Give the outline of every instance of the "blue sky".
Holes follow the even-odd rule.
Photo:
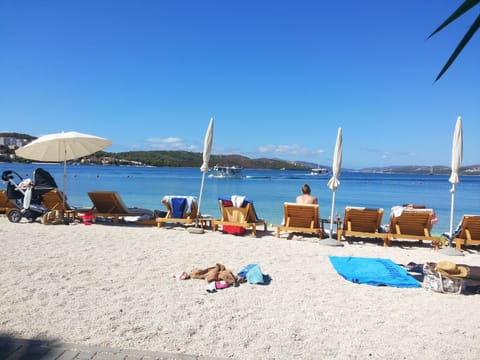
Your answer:
[[[480,34],[475,36],[443,78],[434,83],[436,76],[480,9],[454,23],[427,41],[428,35],[459,6],[462,0],[342,1],[175,0],[118,0],[72,1],[0,0],[0,131],[14,131],[35,135],[74,130],[108,138],[114,144],[106,151],[155,150],[184,150],[200,152],[210,117],[215,118],[214,153],[308,161],[324,165],[331,164],[337,129],[343,129],[343,166],[351,168],[398,165],[450,165],[453,132],[457,116],[462,116],[464,135],[464,165],[480,164]]]

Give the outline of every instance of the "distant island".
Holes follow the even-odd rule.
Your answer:
[[[77,164],[92,165],[133,166],[176,167],[199,167],[203,161],[202,153],[183,151],[153,151],[134,151],[114,153],[101,151],[78,160],[68,162]],[[278,159],[263,158],[253,159],[240,155],[218,155],[212,154],[210,161],[210,166],[238,166],[243,168],[256,169],[287,170],[299,170],[306,171],[319,166],[331,170],[330,166],[302,161],[289,161]],[[2,132],[0,136],[0,162],[10,162],[27,163],[31,161],[15,156],[15,150],[36,138],[26,134]],[[451,170],[448,166],[437,165],[433,166],[413,166],[400,166],[378,167],[359,169],[342,169],[346,171],[377,173],[409,173],[439,175],[449,174]],[[480,175],[480,165],[473,165],[460,168],[461,175]]]

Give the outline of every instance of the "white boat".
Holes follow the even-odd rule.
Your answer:
[[[323,176],[328,175],[328,169],[326,168],[312,168],[310,174],[310,175],[317,176]]]
[[[217,165],[210,170],[211,172],[208,176],[209,178],[224,179],[242,179],[245,177],[242,173],[242,169],[241,167],[233,166],[227,167],[229,166],[219,166]]]

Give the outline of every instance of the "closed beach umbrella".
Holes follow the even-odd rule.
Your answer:
[[[452,243],[454,228],[453,230],[454,212],[454,203],[455,191],[456,185],[460,182],[459,175],[459,169],[461,165],[463,156],[463,137],[462,120],[460,116],[458,116],[454,132],[452,146],[451,174],[449,181],[452,185],[450,190],[451,196],[450,228],[449,235],[448,248],[445,252],[450,255],[462,255],[461,253],[452,248]]]
[[[202,177],[199,198],[197,216],[196,223],[196,227],[198,227],[198,218],[200,215],[201,204],[203,193],[205,176],[209,169],[209,163],[213,141],[214,121],[213,116],[210,120],[209,125],[207,129],[204,141],[203,156],[203,162],[200,168],[202,173]]]
[[[205,136],[203,152],[203,162],[201,168],[200,168],[203,174],[207,173],[209,169],[209,163],[213,141],[213,135],[214,121],[213,116],[210,120],[210,122]]]
[[[51,162],[63,162],[64,166],[63,191],[65,195],[66,187],[66,164],[67,160],[75,159],[92,154],[105,148],[113,144],[109,140],[99,137],[72,131],[70,132],[64,132],[46,135],[38,138],[27,145],[16,150],[16,155],[31,160]]]
[[[341,170],[342,156],[342,130],[340,127],[338,130],[335,148],[334,151],[332,167],[332,176],[328,182],[327,186],[333,191],[335,192],[338,188],[340,184],[339,178]]]
[[[342,158],[342,129],[338,127],[337,137],[333,156],[332,171],[332,176],[326,185],[332,190],[332,200],[330,222],[330,231],[329,238],[325,240],[319,242],[326,245],[342,246],[340,239],[334,240],[332,237],[334,217],[334,213],[335,199],[336,192],[340,184],[339,178],[341,170]]]

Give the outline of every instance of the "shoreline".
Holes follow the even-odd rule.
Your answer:
[[[201,182],[201,172],[197,169],[127,168],[121,167],[83,167],[69,167],[66,189],[69,205],[84,208],[92,207],[92,203],[87,194],[93,190],[117,190],[127,206],[164,211],[164,205],[160,202],[164,195],[181,195],[198,196]],[[343,217],[345,207],[352,206],[384,208],[385,213],[382,224],[388,223],[388,213],[393,206],[406,203],[421,204],[434,209],[439,221],[433,228],[432,232],[439,235],[449,231],[451,204],[450,184],[447,176],[414,176],[408,175],[343,173],[340,180],[341,184],[336,194],[335,212]],[[270,224],[279,225],[283,218],[283,204],[287,201],[294,201],[304,183],[309,183],[313,194],[318,197],[321,218],[329,218],[332,201],[332,191],[327,187],[328,177],[319,178],[310,176],[308,180],[280,176],[282,172],[252,171],[245,175],[264,176],[275,176],[270,180],[221,181],[207,178],[202,199],[202,213],[220,217],[218,202],[218,196],[245,195],[254,201],[257,214]],[[478,177],[465,177],[457,187],[455,195],[454,226],[458,224],[463,214],[476,214],[480,198]],[[57,181],[57,185],[63,189],[63,167],[50,166],[45,168]],[[14,170],[23,175],[34,171],[33,166],[20,166]]]
[[[435,166],[437,172],[431,173],[430,166],[422,165],[417,166],[411,165],[403,166],[386,166],[379,168],[372,168],[370,167],[357,169],[349,168],[342,169],[341,172],[360,173],[368,174],[417,175],[450,176],[451,170],[450,166],[439,165]],[[178,166],[156,165],[140,164],[142,165],[130,164],[111,164],[103,165],[100,163],[85,163],[68,161],[66,166],[79,166],[90,167],[94,166],[103,167],[117,167],[146,168],[182,168],[195,169],[200,166]],[[313,168],[319,166],[312,163],[304,168],[276,168],[254,167],[242,167],[243,169],[250,170],[287,171],[303,171],[309,174]],[[480,176],[480,165],[473,165],[462,166],[459,176]],[[10,162],[0,161],[0,164],[29,165],[58,165],[63,167],[63,163],[59,162],[18,162],[14,161]],[[322,165],[321,168],[331,169],[331,165]],[[223,167],[227,167],[230,165],[217,165]],[[330,177],[330,173],[322,176]],[[395,172],[394,168],[401,169]],[[281,160],[287,163],[289,161]],[[201,164],[201,159],[198,163]]]
[[[182,227],[164,228],[117,225],[47,225],[24,223],[12,224],[3,215],[0,219],[2,243],[0,273],[3,295],[0,300],[0,334],[27,339],[43,338],[68,343],[240,359],[349,358],[401,358],[448,359],[453,358],[474,359],[480,352],[480,345],[476,337],[480,315],[475,311],[480,295],[454,295],[433,293],[420,288],[410,289],[361,285],[345,281],[333,268],[327,256],[386,257],[399,264],[433,262],[447,260],[480,267],[480,256],[476,249],[461,257],[448,257],[429,247],[419,247],[412,243],[387,248],[373,243],[347,243],[341,248],[318,245],[318,241],[308,237],[288,240],[284,234],[279,240],[271,230],[265,234],[259,231],[256,239],[248,235],[240,237],[207,231],[203,234],[191,234]],[[244,284],[210,293],[206,292],[205,280],[176,280],[172,275],[179,272],[209,267],[221,262],[236,274],[248,263],[256,263],[273,279],[268,286]]]

